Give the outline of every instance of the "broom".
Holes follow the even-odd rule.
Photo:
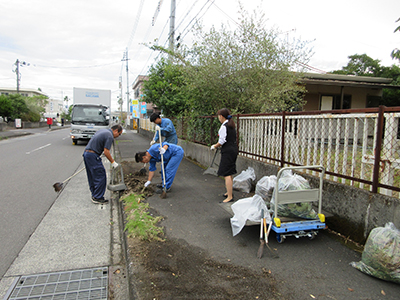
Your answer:
[[[166,183],[165,174],[164,165],[163,154],[161,154],[161,164],[163,179],[163,190],[160,196],[161,199],[165,199],[167,196],[166,187]],[[158,125],[159,136],[160,144],[160,148],[162,148],[161,133],[161,129]]]
[[[74,174],[62,182],[56,182],[53,186],[55,190],[55,192],[58,192],[62,190],[63,186],[63,184],[70,180],[71,179],[85,169],[85,167],[84,167],[78,171]]]

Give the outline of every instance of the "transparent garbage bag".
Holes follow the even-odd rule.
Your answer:
[[[264,210],[264,216],[268,224],[271,220],[270,214],[264,200],[259,195],[254,195],[253,197],[245,198],[241,199],[237,201],[231,206],[234,216],[230,219],[231,223],[232,230],[233,236],[236,236],[244,227],[247,220],[255,222],[261,222],[261,211]]]
[[[383,227],[374,228],[370,233],[364,247],[361,260],[360,262],[352,262],[349,264],[364,273],[384,280],[400,283],[400,232],[391,221]]]
[[[278,215],[286,217],[297,217],[307,219],[317,219],[317,214],[313,208],[311,202],[298,202],[300,203],[282,204],[278,204]],[[311,189],[308,181],[303,177],[297,174],[293,174],[292,170],[285,170],[282,174],[279,180],[278,187],[279,191],[302,190],[307,189]],[[274,210],[275,200],[275,195],[273,194],[271,201],[271,209]]]
[[[239,175],[233,178],[233,189],[248,193],[252,190],[253,184],[253,183],[256,179],[255,171],[252,167],[248,167],[247,170],[243,170]]]
[[[270,175],[272,176],[265,176],[263,177],[257,182],[255,190],[255,194],[260,196],[264,199],[263,200],[269,203],[271,199],[273,190],[276,184],[277,177],[274,175]]]

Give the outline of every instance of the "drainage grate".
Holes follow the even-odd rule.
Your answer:
[[[63,299],[67,300],[78,299],[89,299],[93,300],[102,299],[107,299],[108,283],[108,270],[108,267],[98,268],[61,272],[25,276],[21,276],[14,287],[10,297],[7,299],[12,300],[22,299],[29,300],[59,300]]]

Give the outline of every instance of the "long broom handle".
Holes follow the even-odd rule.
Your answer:
[[[80,173],[82,171],[86,168],[84,167],[78,171],[74,174],[62,182],[63,183],[67,182],[69,180]]]
[[[165,188],[166,190],[166,183],[165,174],[164,165],[163,158],[163,154],[161,154],[161,164],[163,175],[164,190]],[[160,125],[158,128],[159,133],[160,147],[161,149],[162,147],[161,130],[161,129]]]

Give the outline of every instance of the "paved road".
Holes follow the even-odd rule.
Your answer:
[[[82,161],[82,153],[84,146],[73,146],[69,137],[69,128],[49,131],[48,128],[24,129],[24,131],[32,134],[21,137],[0,140],[0,163],[1,167],[0,178],[0,242],[0,278],[3,276],[22,248],[26,243],[58,196],[49,182],[53,183],[64,180],[75,172]]]

